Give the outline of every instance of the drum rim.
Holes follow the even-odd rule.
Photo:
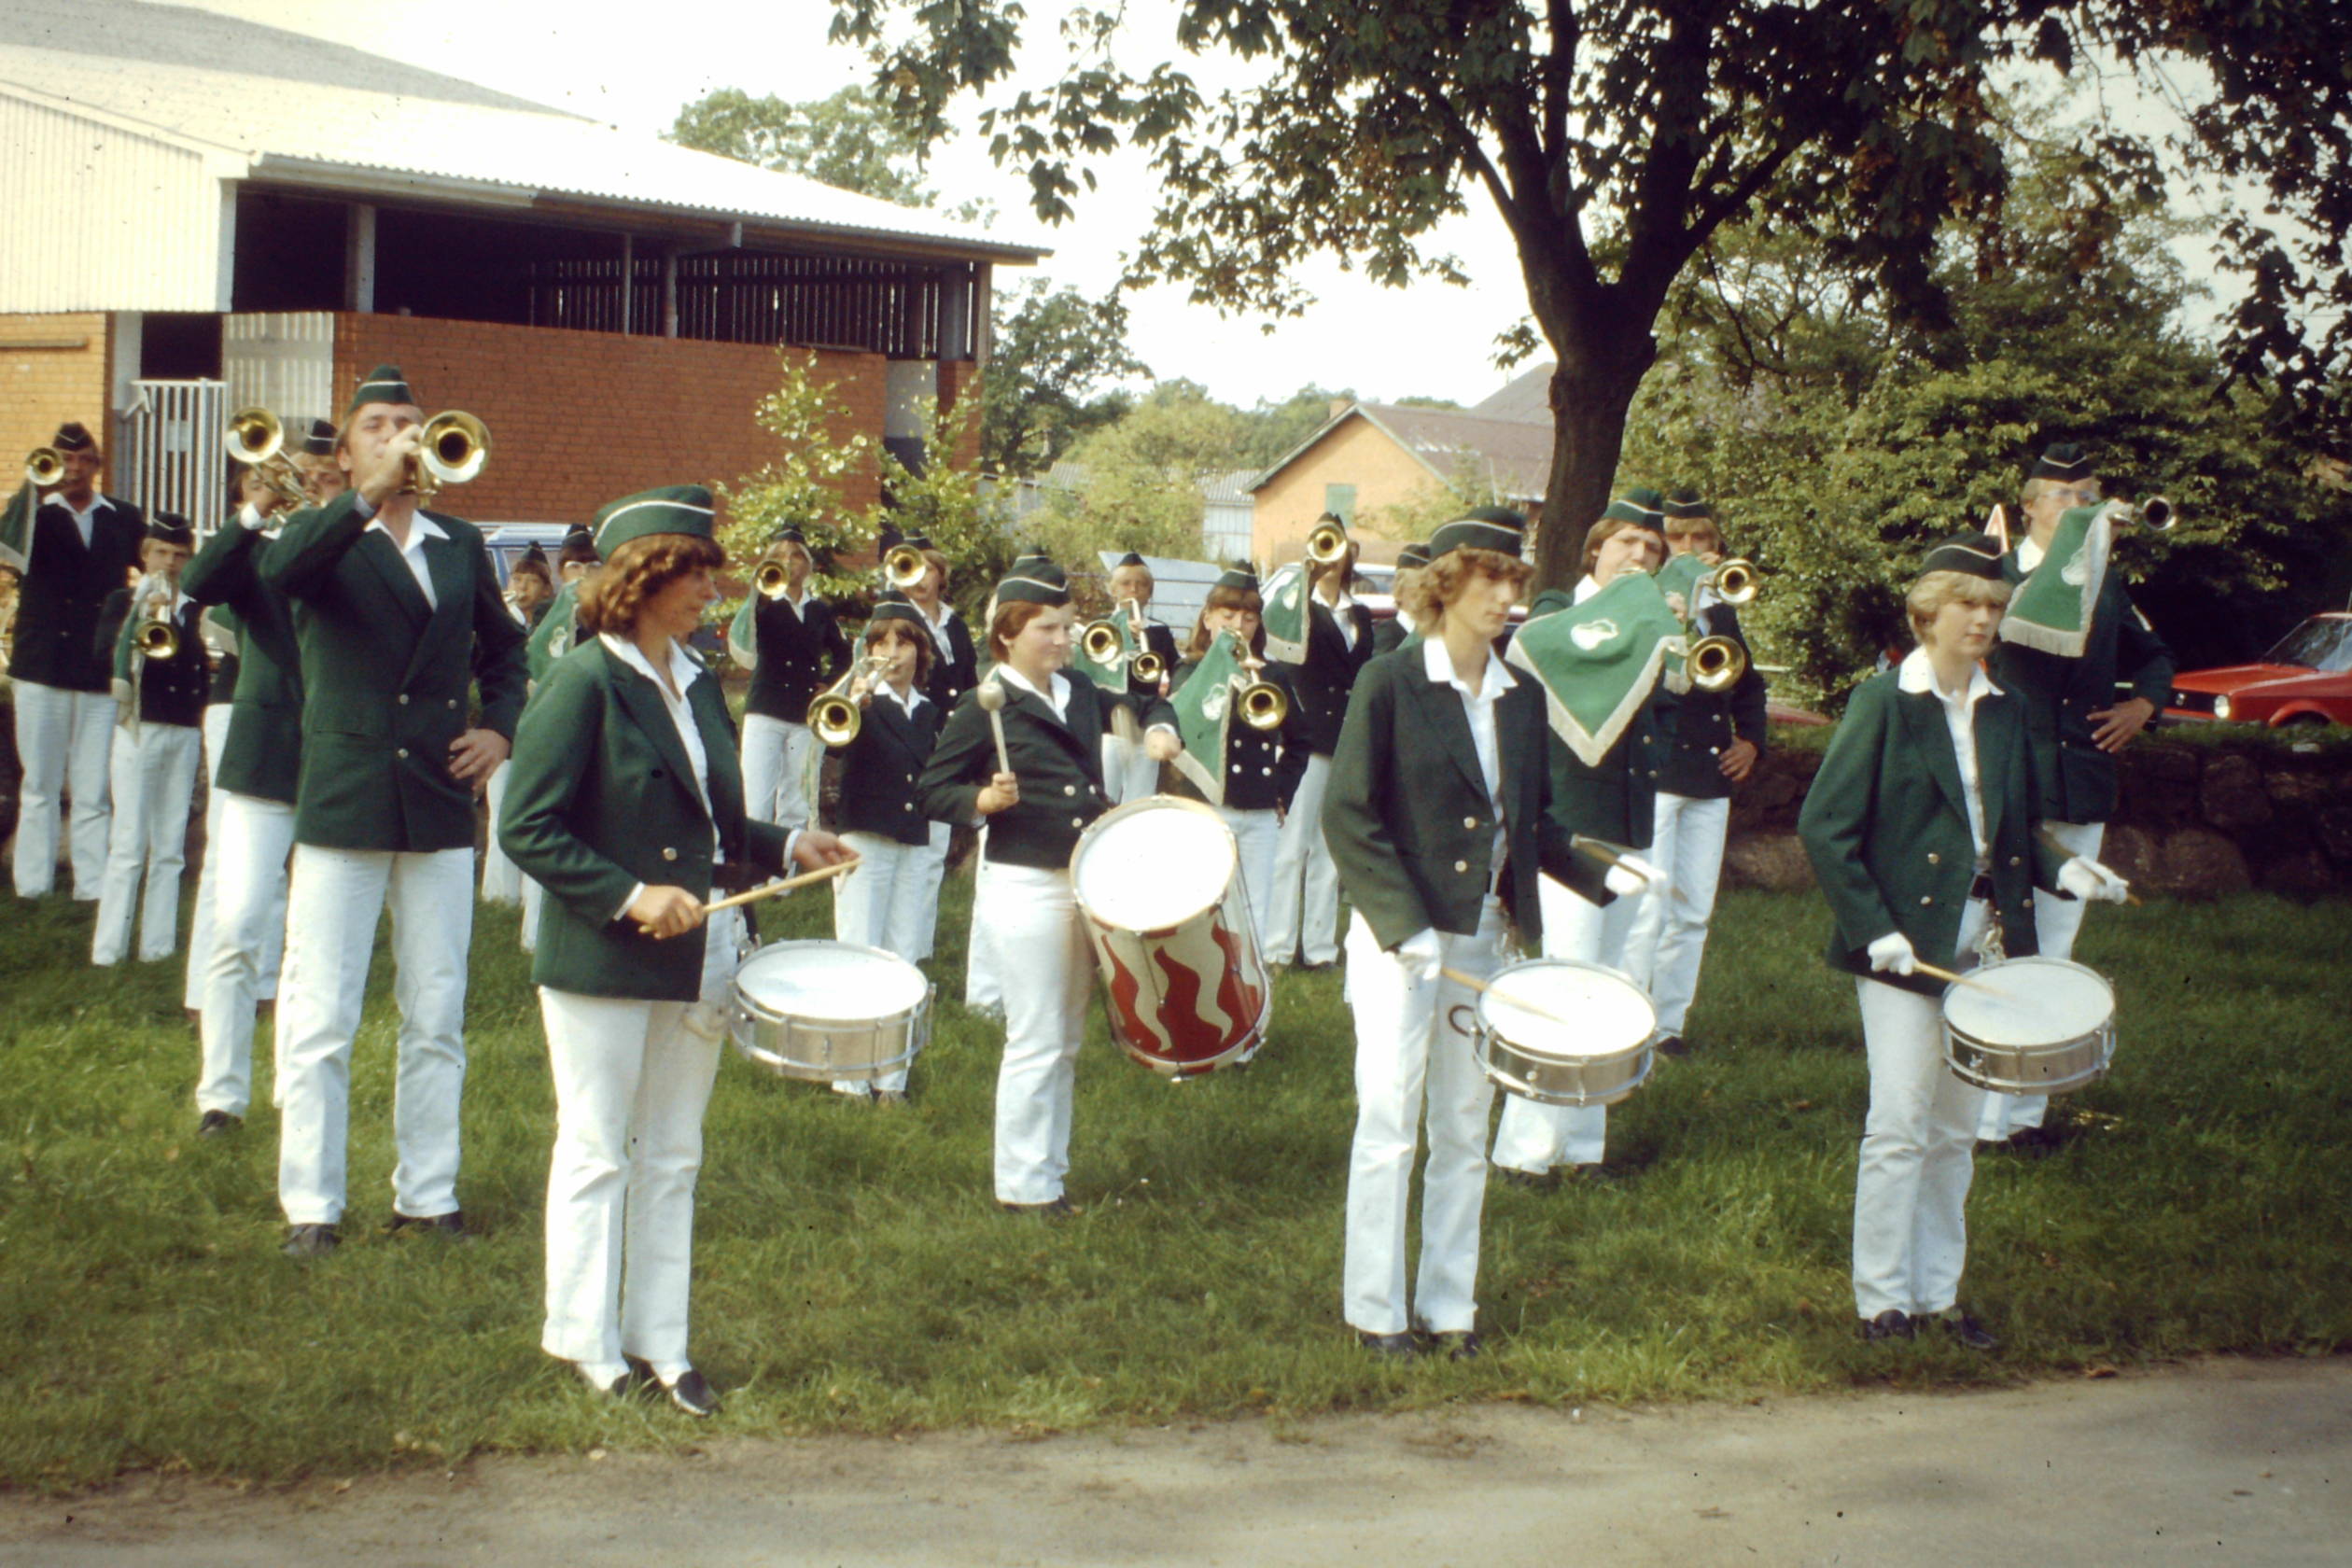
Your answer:
[[[1214,806],[1182,796],[1156,794],[1118,805],[1096,818],[1081,833],[1066,867],[1073,903],[1088,920],[1107,930],[1143,935],[1171,930],[1221,903],[1239,869],[1238,838]],[[1083,890],[1080,865],[1089,848],[1105,831],[1121,819],[1147,812],[1171,808],[1194,814],[1214,823],[1223,834],[1223,847],[1226,860],[1225,874],[1215,898],[1170,924],[1139,927],[1109,919],[1091,906]]]
[[[1621,984],[1642,1001],[1649,1015],[1649,1027],[1635,1044],[1598,1055],[1545,1058],[1559,1061],[1605,1061],[1631,1050],[1646,1049],[1659,1036],[1657,1005],[1647,993],[1626,971],[1595,960],[1538,956],[1520,959],[1500,968],[1485,978],[1489,989],[1478,994],[1473,1013],[1481,1036],[1493,1035],[1505,1041],[1514,1050],[1532,1055],[1523,1044],[1498,1030],[1488,1017],[1487,1003],[1505,978],[1515,972],[1538,967],[1563,968],[1597,973]],[[1502,999],[1507,1004],[1514,1000],[1506,996]]]
[[[1502,1038],[1481,1028],[1473,1042],[1474,1059],[1489,1080],[1505,1092],[1539,1104],[1576,1108],[1619,1103],[1645,1085],[1657,1068],[1656,1030],[1636,1045],[1606,1056],[1577,1058],[1533,1058],[1545,1065],[1611,1065],[1630,1057],[1640,1064],[1640,1071],[1622,1085],[1600,1095],[1574,1098],[1540,1092],[1523,1077],[1500,1071],[1494,1059],[1494,1043]],[[1501,1041],[1504,1048],[1524,1057],[1528,1055],[1507,1041]]]
[[[1954,1005],[1967,1006],[1965,986],[1948,985],[1939,1002],[1938,1015],[1942,1027],[1981,1048],[2009,1051],[2057,1051],[2066,1044],[2086,1040],[2103,1030],[2112,1033],[2121,1005],[2112,981],[2098,972],[2071,959],[2035,954],[1991,960],[1966,972],[1970,977],[1994,975],[2005,970],[2026,966],[2037,969],[2059,969],[2085,975],[2098,984],[2107,1002],[2105,1017],[2094,1029],[2072,1034],[2056,1045],[2022,1046],[1988,1043],[1952,1017]]]
[[[833,1028],[876,1027],[918,1015],[930,1009],[936,988],[930,976],[909,959],[876,946],[816,938],[780,940],[762,945],[742,959],[729,987],[737,1006],[743,1012],[768,1023],[797,1023]],[[785,1014],[772,1009],[744,993],[741,975],[763,954],[782,949],[826,949],[859,953],[885,959],[912,972],[922,983],[921,994],[908,1006],[875,1015],[836,1017],[804,1013]]]

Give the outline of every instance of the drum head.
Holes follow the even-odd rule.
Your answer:
[[[1127,931],[1147,931],[1169,929],[1219,903],[1238,865],[1238,850],[1231,832],[1212,810],[1194,803],[1168,798],[1133,802],[1106,815],[1085,833],[1072,860],[1073,892],[1078,902],[1099,922]]]
[[[924,1001],[929,983],[917,966],[881,949],[825,941],[797,941],[770,945],[754,953],[741,967],[735,982],[738,993],[748,1001],[777,1016],[829,1022],[868,1021],[889,1017],[917,1008]]]
[[[1943,1015],[1953,1028],[1971,1040],[1989,1046],[2028,1046],[2080,1038],[2100,1029],[2114,1015],[2112,987],[2098,973],[2068,960],[2031,956],[1993,964],[1970,972],[1980,985],[1952,985],[1943,996]]]
[[[1656,1029],[1656,1013],[1648,997],[1626,975],[1600,965],[1570,959],[1535,959],[1510,966],[1493,975],[1477,1008],[1480,1024],[1524,1054],[1564,1060],[1609,1056],[1640,1046]]]

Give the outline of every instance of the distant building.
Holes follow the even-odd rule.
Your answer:
[[[1248,487],[1258,472],[1253,469],[1236,469],[1202,474],[1197,481],[1203,500],[1199,559],[1223,565],[1251,557],[1253,505]],[[1045,474],[1015,479],[1005,486],[1007,515],[1015,523],[1050,503],[1056,493],[1073,495],[1085,489],[1089,478],[1086,464],[1065,458],[1055,463]]]
[[[15,459],[69,418],[110,432],[110,488],[208,521],[220,513],[220,438],[228,410],[259,402],[292,419],[338,414],[361,373],[380,360],[400,364],[433,408],[464,408],[487,421],[495,442],[487,472],[451,499],[466,516],[495,521],[582,521],[606,498],[656,483],[738,479],[776,453],[753,411],[777,382],[776,346],[804,348],[847,406],[846,430],[900,448],[919,430],[919,403],[967,396],[986,354],[994,266],[1029,264],[1047,252],[910,209],[681,147],[356,49],[212,13],[128,0],[0,0],[0,134],[9,222],[0,235],[0,450]],[[872,465],[847,486],[853,508],[879,496]]]
[[[1532,512],[1541,507],[1547,483],[1554,437],[1547,389],[1552,369],[1547,365],[1525,373],[1481,404],[1460,411],[1354,401],[1335,402],[1330,419],[1303,443],[1256,477],[1247,488],[1253,499],[1252,555],[1267,564],[1297,558],[1317,518],[1329,511],[1348,521],[1369,561],[1388,562],[1406,539],[1383,538],[1376,524],[1388,509],[1413,506],[1435,491],[1452,488],[1476,500],[1492,498]]]

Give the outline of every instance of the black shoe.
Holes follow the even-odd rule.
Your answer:
[[[334,1225],[321,1224],[301,1224],[292,1225],[282,1250],[287,1256],[304,1259],[323,1256],[331,1252],[340,1244],[340,1238]]]
[[[215,1138],[224,1136],[238,1130],[242,1125],[241,1119],[223,1111],[210,1110],[202,1113],[196,1134],[203,1138]]]
[[[1674,1034],[1666,1036],[1657,1042],[1654,1048],[1658,1056],[1680,1060],[1689,1055],[1689,1048],[1682,1036]]]
[[[395,1235],[413,1230],[449,1240],[462,1240],[468,1239],[467,1229],[460,1211],[429,1217],[412,1216],[394,1211],[386,1231]]]
[[[1933,1315],[1951,1337],[1964,1348],[1981,1352],[1988,1352],[1998,1349],[2000,1341],[1968,1313],[1955,1306]]]
[[[1357,1337],[1360,1345],[1379,1357],[1393,1359],[1410,1359],[1422,1354],[1422,1346],[1417,1337],[1409,1332],[1377,1334],[1370,1331],[1359,1331]]]
[[[1481,1353],[1482,1342],[1476,1330],[1435,1332],[1432,1336],[1434,1347],[1444,1351],[1449,1360],[1458,1362],[1475,1359]]]
[[[719,1409],[719,1399],[700,1372],[690,1368],[674,1382],[665,1385],[669,1402],[679,1410],[698,1420],[710,1418]]]
[[[1877,1342],[1898,1338],[1908,1340],[1914,1337],[1915,1326],[1911,1316],[1897,1309],[1889,1309],[1860,1323],[1860,1336],[1865,1341]]]
[[[1495,1165],[1491,1169],[1493,1177],[1507,1185],[1536,1191],[1551,1191],[1559,1185],[1559,1174],[1555,1171],[1535,1172],[1504,1165]]]
[[[1030,1204],[1000,1201],[1000,1208],[1009,1213],[1030,1215],[1051,1220],[1073,1217],[1081,1212],[1064,1195],[1045,1202]]]

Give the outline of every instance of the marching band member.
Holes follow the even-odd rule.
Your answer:
[[[1402,546],[1397,556],[1392,588],[1394,614],[1376,626],[1374,636],[1374,654],[1390,652],[1416,633],[1414,619],[1404,606],[1412,594],[1412,584],[1419,571],[1428,565],[1428,544],[1417,541]]]
[[[737,662],[752,672],[743,729],[742,762],[749,809],[755,818],[792,828],[807,824],[812,808],[807,770],[816,743],[805,721],[809,700],[842,671],[849,650],[830,606],[807,592],[814,561],[799,527],[779,529],[758,565],[781,564],[786,574],[785,592],[774,598],[755,593],[747,601],[731,632],[730,647]]]
[[[1079,835],[1107,806],[1099,742],[1113,701],[1090,680],[1065,671],[1072,643],[1071,600],[1064,573],[1052,563],[1027,556],[998,586],[987,636],[998,666],[988,679],[1002,690],[1001,726],[1009,768],[1001,767],[990,720],[975,688],[951,713],[921,779],[924,810],[938,820],[988,822],[972,915],[974,931],[987,931],[1004,961],[998,978],[1007,1020],[996,1103],[994,1192],[1003,1209],[1055,1217],[1075,1212],[1064,1193],[1074,1077],[1094,964],[1070,885],[1069,862]],[[1167,735],[1146,737],[1163,755],[1174,749]]]
[[[1484,1140],[1493,1088],[1475,1059],[1470,1038],[1445,1021],[1476,995],[1443,968],[1482,979],[1503,966],[1506,919],[1540,937],[1539,868],[1564,861],[1565,843],[1546,817],[1545,701],[1536,684],[1513,677],[1491,649],[1529,573],[1520,557],[1524,522],[1504,508],[1482,508],[1436,530],[1409,606],[1422,637],[1370,663],[1342,728],[1321,819],[1352,914],[1348,931],[1350,998],[1355,1019],[1358,1110],[1348,1188],[1343,1316],[1366,1348],[1384,1356],[1415,1354],[1419,1327],[1459,1359],[1478,1353],[1475,1293],[1486,1169]],[[1408,1295],[1406,1220],[1418,1132],[1425,1114],[1430,1149],[1422,1178],[1421,1257]]]
[[[1139,705],[1148,705],[1167,693],[1179,658],[1174,632],[1165,623],[1148,616],[1156,582],[1142,555],[1129,551],[1115,565],[1108,579],[1112,605],[1109,614],[1126,623],[1134,650],[1156,655],[1163,674],[1148,682],[1128,667],[1127,690]],[[1114,733],[1105,735],[1103,765],[1108,791],[1114,805],[1147,798],[1157,791],[1161,764],[1151,756],[1140,735],[1130,742]]]
[[[996,934],[990,927],[974,918],[968,924],[965,1000],[966,1008],[1001,1019],[1004,1016],[1004,998],[1000,981]],[[1040,569],[1052,566],[1049,558],[1032,547],[1022,549],[1007,569],[1008,578],[1040,578]],[[987,860],[987,821],[984,817],[977,825],[976,852],[982,863]],[[997,597],[992,592],[982,618],[992,624],[996,618]],[[952,716],[955,708],[943,706],[943,710]]]
[[[562,584],[526,639],[525,655],[529,689],[535,691],[557,661],[579,641],[578,597],[587,581],[598,568],[599,561],[590,530],[576,525],[567,533],[558,552],[555,569]],[[529,875],[520,875],[521,921],[519,931],[520,945],[525,952],[534,952],[543,904],[542,889]]]
[[[2080,635],[2078,653],[2015,639],[2015,617],[2007,622],[1989,659],[1992,677],[2023,701],[2041,818],[2047,830],[2074,854],[2096,859],[2119,795],[2117,756],[2168,701],[2176,665],[2169,649],[2133,602],[2118,573],[2107,570]],[[2052,444],[2037,462],[2020,496],[2029,534],[2002,558],[2003,577],[2020,585],[2044,563],[2068,509],[2098,505],[2102,491],[2089,457],[2074,443]],[[1977,1136],[1994,1142],[2039,1142],[2050,1097],[1989,1093]],[[2069,959],[2087,906],[2080,901],[2042,899],[2036,913],[2042,955]]]
[[[2121,897],[2122,882],[2085,857],[2069,858],[2040,841],[2023,704],[1980,667],[2010,594],[1994,540],[1967,535],[1931,549],[1907,602],[1918,645],[1895,670],[1872,677],[1855,692],[1802,806],[1799,830],[1836,923],[1827,961],[1855,976],[1869,1072],[1869,1100],[1856,1183],[1852,1279],[1864,1338],[1908,1337],[1931,1320],[1969,1349],[1993,1350],[1997,1340],[1956,1302],[1966,1254],[1965,1204],[1972,1174],[1973,1135],[1984,1093],[1950,1071],[1941,1050],[1939,987],[1916,969],[1923,962],[1966,970],[1982,957],[2036,953],[2036,885],[2077,898]]]
[[[1309,563],[1309,616],[1306,654],[1295,674],[1295,688],[1309,756],[1280,836],[1268,917],[1266,957],[1271,964],[1289,964],[1296,955],[1309,971],[1337,962],[1337,881],[1334,862],[1318,825],[1333,757],[1357,675],[1374,654],[1370,612],[1348,593],[1359,548],[1351,539],[1338,559],[1326,564]],[[1323,522],[1340,521],[1326,513]]]
[[[1222,574],[1211,590],[1171,683],[1178,693],[1197,675],[1219,635],[1229,633],[1257,665],[1235,676],[1226,707],[1224,755],[1195,758],[1199,766],[1222,782],[1217,809],[1236,838],[1243,887],[1254,927],[1264,930],[1281,829],[1306,765],[1307,748],[1288,667],[1266,661],[1260,588],[1254,573],[1238,567]],[[1241,685],[1259,679],[1279,688],[1289,706],[1282,724],[1265,730],[1251,727],[1234,710]],[[1207,798],[1209,792],[1195,786],[1188,791]]]
[[[522,901],[522,875],[499,845],[495,828],[501,811],[511,763],[502,763],[491,777],[484,793],[486,820],[492,826],[485,838],[480,882],[483,902],[505,905],[519,905]],[[535,542],[510,568],[504,601],[525,632],[527,670],[530,636],[548,612],[554,595],[552,571],[543,552]]]
[[[1664,893],[1638,899],[1623,967],[1650,995],[1657,1009],[1660,1055],[1684,1056],[1683,1031],[1696,987],[1719,880],[1733,789],[1750,775],[1767,741],[1766,690],[1763,676],[1752,665],[1729,692],[1710,693],[1695,688],[1662,700],[1659,716],[1666,759],[1659,776],[1650,859],[1668,879]],[[1721,564],[1723,539],[1704,502],[1688,493],[1666,503],[1666,539],[1671,554],[1696,553],[1711,566]],[[1724,636],[1746,646],[1734,606],[1714,602],[1691,607],[1691,637]]]
[[[580,597],[584,641],[555,665],[520,720],[501,838],[514,861],[549,892],[534,968],[559,1107],[547,1203],[545,1348],[601,1391],[621,1394],[633,1376],[659,1384],[676,1407],[698,1418],[714,1413],[718,1399],[687,1353],[693,1196],[702,1156],[702,1121],[717,1070],[744,927],[735,908],[706,916],[705,902],[723,880],[747,883],[796,857],[814,868],[844,854],[831,834],[787,830],[748,818],[725,696],[685,643],[718,595],[713,575],[724,564],[706,488],[685,484],[615,500],[599,513],[597,542],[608,564]]]
[[[14,889],[22,898],[45,897],[54,887],[63,794],[72,798],[70,846],[75,900],[98,900],[108,857],[110,745],[117,707],[111,693],[111,646],[103,657],[95,643],[101,607],[140,565],[147,523],[138,509],[96,489],[105,456],[84,426],[71,422],[60,426],[49,444],[64,465],[62,483],[35,506],[20,497],[0,524],[0,563],[21,573],[10,666],[16,744],[22,770],[13,854]]]
[[[1640,851],[1652,843],[1654,798],[1662,752],[1654,697],[1641,707],[1614,746],[1595,763],[1589,765],[1555,735],[1547,739],[1551,820],[1561,830]],[[1566,877],[1547,875],[1540,882],[1544,956],[1623,967],[1627,939],[1640,905],[1654,899],[1654,869],[1638,857],[1601,872],[1579,861]],[[1603,1173],[1608,1107],[1550,1104],[1512,1096],[1497,1124],[1492,1158],[1506,1180],[1524,1184],[1547,1181],[1557,1167],[1588,1178]],[[1586,536],[1583,576],[1572,595],[1547,592],[1531,609],[1536,615],[1589,600],[1624,572],[1653,573],[1665,558],[1661,499],[1654,490],[1638,487],[1613,500]]]
[[[137,958],[144,962],[168,958],[175,949],[186,835],[201,749],[201,722],[209,683],[196,607],[180,589],[180,575],[192,552],[193,531],[183,519],[160,511],[149,525],[142,553],[143,575],[136,586],[117,589],[101,610],[98,649],[107,653],[122,717],[112,736],[110,845],[91,945],[91,962],[101,966],[118,965],[130,951],[134,914],[138,924]],[[170,626],[178,642],[174,653],[150,657],[138,651],[137,635],[150,618]]]
[[[952,582],[948,560],[923,534],[913,534],[902,540],[921,553],[927,568],[921,579],[905,590],[908,600],[918,612],[934,646],[925,693],[943,719],[977,679],[977,654],[970,628],[945,598]],[[940,889],[944,880],[954,829],[947,822],[928,822],[927,868],[918,880],[926,900],[915,925],[917,938],[915,950],[903,956],[918,962],[930,959],[934,949]]]
[[[420,509],[412,475],[424,415],[398,368],[379,366],[359,386],[347,412],[340,458],[354,488],[323,508],[298,511],[261,553],[260,580],[291,599],[304,698],[285,971],[279,1014],[283,1117],[279,1182],[291,1256],[315,1257],[334,1248],[344,1205],[349,1066],[379,915],[390,904],[401,1015],[392,1228],[463,1234],[456,1191],[467,959],[473,903],[474,793],[504,757],[525,697],[524,634],[505,607],[479,529],[452,516]],[[469,689],[480,683],[482,725],[468,728]]]
[[[920,778],[945,721],[944,711],[925,695],[936,651],[922,612],[903,596],[887,593],[877,603],[864,633],[861,654],[886,660],[877,679],[857,678],[848,693],[861,706],[862,721],[856,737],[833,750],[842,763],[840,791],[842,839],[861,857],[856,867],[834,883],[835,940],[885,950],[917,962],[929,947],[942,865],[931,854],[931,823],[922,811]],[[903,1067],[875,1083],[837,1081],[835,1090],[889,1103],[904,1102],[907,1073]]]
[[[280,498],[246,469],[244,503],[234,523],[217,530],[189,566],[183,586],[191,598],[231,617],[237,634],[237,679],[225,734],[215,760],[204,877],[215,892],[211,935],[199,977],[202,1069],[196,1093],[200,1136],[219,1136],[234,1129],[247,1113],[251,1088],[251,1050],[259,1002],[276,996],[283,958],[302,735],[300,655],[289,606],[282,594],[263,583],[257,568],[262,551],[283,524]],[[305,488],[330,500],[345,488],[339,468],[330,482],[306,469]],[[283,1102],[283,1065],[273,1075],[273,1090]],[[335,445],[330,425],[325,444]]]

